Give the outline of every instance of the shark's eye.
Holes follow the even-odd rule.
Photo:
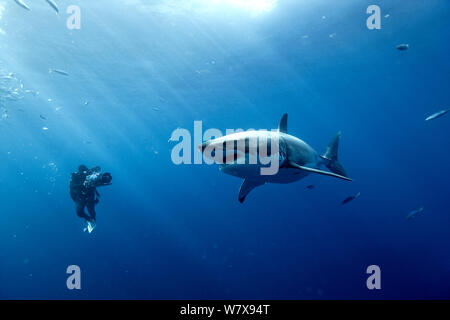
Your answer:
[[[216,151],[215,153],[215,149],[214,148],[211,152],[211,156],[214,157],[215,157]]]

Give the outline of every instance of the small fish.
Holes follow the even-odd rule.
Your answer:
[[[66,76],[70,76],[69,75],[66,71],[58,69],[49,69],[49,73],[55,73]]]
[[[401,51],[405,51],[409,49],[409,44],[400,44],[396,46],[397,49]]]
[[[22,1],[24,0],[14,0],[18,5],[25,9],[29,11],[31,11],[30,7],[26,4]]]
[[[330,38],[334,38],[336,35],[336,33],[333,33],[329,35]]]
[[[59,13],[59,9],[56,3],[52,0],[46,0],[47,3],[55,10],[57,14]]]
[[[84,104],[85,106],[89,105],[89,101],[85,101]]]
[[[354,196],[350,196],[345,199],[340,203],[343,205],[344,205],[356,199],[360,196],[360,192],[359,192]]]
[[[407,220],[411,220],[412,219],[416,216],[424,211],[424,207],[422,206],[423,207],[418,208],[420,209],[414,210],[407,215],[405,219]]]
[[[210,70],[206,69],[202,69],[200,70],[196,70],[195,72],[200,75],[205,74],[211,73],[210,72]]]
[[[155,111],[158,111],[156,112],[160,111],[160,108],[156,107],[151,108]]]
[[[313,185],[308,185],[306,188],[311,190],[315,188],[315,186]]]
[[[436,119],[443,116],[449,112],[450,110],[450,109],[445,109],[447,110],[442,110],[431,115],[426,118],[425,121],[429,121],[430,120]]]
[[[44,120],[48,120],[47,119],[45,116],[41,115],[40,114],[40,118]]]
[[[43,131],[47,131],[48,129],[48,127],[43,127],[42,129]]]
[[[23,91],[28,94],[32,94],[33,96],[37,96],[39,95],[39,91],[35,91],[26,89],[26,90]]]
[[[390,14],[387,14],[383,17],[388,18],[390,17]]]

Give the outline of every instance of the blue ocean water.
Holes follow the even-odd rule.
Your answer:
[[[145,1],[141,0],[56,1],[60,10],[58,16],[46,1],[28,0],[29,12],[11,0],[1,0],[0,5],[0,138],[0,299],[395,299],[450,298],[450,205],[448,181],[450,174],[449,117],[424,122],[426,116],[450,106],[450,43],[450,2],[443,0],[376,1],[236,0]],[[289,113],[289,131],[322,153],[337,131],[342,130],[340,161],[354,181],[348,182],[321,176],[310,176],[301,181],[284,185],[267,184],[252,191],[242,205],[236,200],[241,181],[208,165],[174,165],[170,155],[175,143],[168,141],[175,129],[184,128],[193,133],[194,121],[202,121],[203,129],[253,128],[275,129],[284,112]],[[99,190],[102,199],[97,207],[97,227],[92,234],[82,233],[83,223],[76,215],[69,191],[70,174],[82,163],[91,167],[98,165],[113,174],[113,185]],[[381,270],[381,290],[366,289],[366,267],[377,264]],[[67,290],[68,265],[79,265],[82,277],[82,290]],[[381,30],[369,30],[366,25],[368,5],[381,7]],[[66,8],[76,4],[81,10],[81,29],[68,29]],[[414,219],[405,222],[406,214],[424,205],[425,211]],[[343,207],[342,200],[361,191],[361,196]],[[408,51],[395,50],[399,43],[409,43]],[[67,71],[68,76],[49,72],[49,68]]]

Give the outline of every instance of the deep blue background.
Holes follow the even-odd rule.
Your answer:
[[[23,98],[15,100],[0,99],[3,116],[0,125],[0,299],[79,299],[83,298],[144,299],[317,299],[450,298],[450,205],[448,181],[450,174],[449,117],[425,123],[425,116],[449,106],[450,3],[444,0],[346,1],[279,0],[269,12],[258,12],[223,1],[190,0],[186,1],[57,1],[62,11],[58,17],[44,1],[28,1],[33,11],[27,12],[11,1],[0,0],[0,74],[13,73],[24,85],[17,90]],[[354,181],[350,183],[321,176],[311,176],[292,185],[266,185],[254,190],[243,205],[236,200],[241,180],[219,173],[217,166],[172,164],[170,134],[178,127],[192,131],[194,119],[203,121],[203,128],[276,128],[283,112],[289,112],[289,130],[321,153],[338,129],[343,131],[339,158]],[[113,186],[101,190],[97,228],[91,236],[82,232],[82,221],[76,217],[68,191],[70,174],[81,162],[89,166],[99,165],[114,175]],[[70,291],[65,288],[67,265],[78,264],[82,271],[82,291]],[[373,263],[382,267],[382,291],[366,290],[366,268]],[[79,4],[82,11],[82,30],[67,30],[65,8],[71,4]],[[382,30],[366,29],[366,8],[375,3],[382,9]],[[361,198],[345,206],[339,204],[344,198],[361,191]],[[424,213],[406,222],[405,215],[423,205]],[[49,68],[67,70],[69,77],[48,73]],[[410,43],[410,50],[402,53],[394,48],[400,43]],[[313,191],[305,188],[310,184],[317,186]],[[3,82],[3,93],[10,88]]]

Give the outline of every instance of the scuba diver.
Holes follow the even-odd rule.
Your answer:
[[[78,172],[72,173],[72,177],[70,183],[70,194],[72,199],[76,205],[76,212],[79,217],[85,219],[87,226],[84,230],[90,233],[93,231],[96,225],[96,216],[95,205],[98,204],[100,196],[96,188],[102,186],[111,185],[112,177],[110,173],[102,173],[99,166],[89,169],[84,165],[79,165]],[[88,214],[84,211],[86,206]]]

